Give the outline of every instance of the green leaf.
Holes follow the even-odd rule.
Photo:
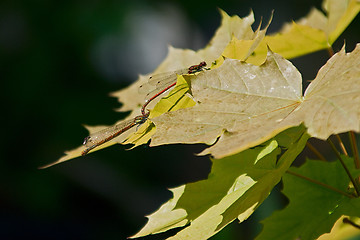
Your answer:
[[[339,193],[314,183],[290,174],[286,174],[283,178],[284,187],[283,192],[289,199],[289,204],[284,210],[276,212],[270,217],[263,221],[264,228],[256,240],[267,239],[282,239],[286,240],[299,238],[304,239],[315,239],[321,235],[330,231],[334,224],[342,215],[353,216],[360,216],[360,198],[350,198]],[[339,161],[331,162],[333,163],[308,160],[304,165],[299,168],[291,167],[290,171],[334,187],[344,192],[348,192],[349,178]],[[344,157],[343,158],[347,166],[353,166],[353,159]],[[358,170],[350,167],[353,177],[360,175]]]
[[[278,183],[285,172],[304,147],[308,137],[303,126],[292,128],[287,130],[260,146],[247,150],[235,155],[221,159],[212,159],[213,163],[212,170],[207,179],[195,183],[191,183],[180,187],[174,192],[174,198],[167,202],[156,212],[149,216],[149,220],[145,227],[137,234],[132,237],[138,237],[163,231],[190,223],[176,235],[169,239],[206,239],[215,234],[228,224],[237,218],[241,221],[247,219],[269,194],[273,187]]]

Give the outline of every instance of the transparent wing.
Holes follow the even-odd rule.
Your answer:
[[[84,139],[84,143],[83,143],[86,147],[90,147],[94,146],[99,145],[110,139],[114,136],[115,137],[129,129],[135,125],[136,125],[136,123],[134,119],[130,119],[121,122],[118,124],[109,127],[99,131],[91,134],[87,137]]]
[[[139,87],[139,93],[142,94],[146,94],[145,99],[147,100],[157,93],[162,91],[169,86],[175,83],[177,79],[177,75],[182,75],[187,73],[189,69],[182,69],[180,70],[173,71],[171,72],[161,73],[154,75],[149,78],[148,82],[144,84]]]

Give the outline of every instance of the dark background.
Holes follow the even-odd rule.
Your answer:
[[[39,166],[55,161],[67,150],[77,147],[88,133],[80,124],[99,125],[113,123],[125,117],[127,113],[119,113],[112,110],[121,106],[116,99],[109,97],[107,93],[116,91],[136,80],[138,73],[150,73],[166,56],[168,44],[181,48],[198,49],[204,47],[220,24],[220,17],[217,6],[231,15],[236,14],[243,18],[253,9],[257,26],[261,17],[267,22],[272,10],[276,9],[269,31],[277,31],[284,22],[298,19],[307,14],[311,6],[320,7],[322,1],[267,1],[263,0],[249,1],[95,1],[1,1],[0,6],[0,42],[1,96],[5,121],[1,140],[0,223],[0,239],[123,239],[136,233],[147,222],[144,216],[151,213],[172,196],[167,189],[207,177],[211,165],[208,157],[195,157],[194,153],[201,151],[203,145],[172,145],[153,148],[142,146],[127,152],[126,147],[118,145],[97,152],[44,170],[37,170]],[[257,222],[276,208],[280,208],[286,200],[274,193],[252,217],[243,224],[233,223],[211,239],[252,239],[261,227]],[[313,79],[320,66],[326,62],[328,55],[324,51],[293,60],[305,79]],[[357,17],[335,44],[335,51],[339,50],[346,38],[347,50],[351,51],[359,40],[359,17]],[[148,237],[144,239],[162,239],[165,235]]]

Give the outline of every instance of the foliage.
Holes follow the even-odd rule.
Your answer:
[[[345,47],[329,59],[303,94],[301,74],[288,59],[323,49],[331,50],[331,46],[360,10],[360,2],[354,1],[325,1],[323,5],[326,15],[315,8],[303,19],[284,26],[277,34],[265,36],[270,21],[263,29],[251,30],[254,19],[253,13],[242,19],[237,16],[229,16],[221,10],[222,23],[207,47],[198,51],[169,48],[169,55],[153,74],[189,67],[202,61],[212,63],[209,69],[195,74],[179,75],[174,89],[157,103],[150,112],[149,118],[141,127],[132,129],[132,133],[124,134],[93,150],[98,150],[116,143],[133,143],[135,147],[151,140],[150,146],[177,143],[204,143],[211,145],[201,154],[212,154],[213,167],[208,179],[184,185],[171,190],[175,196],[149,217],[149,221],[141,231],[133,237],[139,237],[166,231],[173,228],[183,227],[172,239],[208,239],[237,218],[241,222],[248,218],[265,199],[277,183],[283,178],[284,192],[291,202],[287,208],[264,221],[264,229],[258,239],[314,239],[331,230],[332,226],[343,215],[355,217],[360,215],[358,180],[353,180],[359,173],[352,164],[358,159],[341,156],[350,170],[347,175],[340,163],[328,163],[309,161],[299,169],[290,168],[291,164],[304,148],[309,136],[325,140],[331,135],[349,131],[360,132],[360,44],[350,53],[345,53]],[[130,119],[137,115],[144,98],[138,91],[139,86],[148,81],[149,76],[140,76],[139,80],[129,87],[113,94],[124,103],[121,111],[133,110]],[[80,156],[84,146],[68,152],[54,164]],[[326,189],[317,182],[333,186]],[[88,128],[92,132],[104,127]],[[285,174],[289,170],[296,175]],[[349,175],[353,186],[349,185]],[[299,174],[308,180],[299,178]]]
[[[230,222],[237,218],[241,221],[246,220],[253,212],[265,199],[269,194],[271,190],[280,180],[295,158],[303,149],[308,138],[303,127],[292,128],[287,130],[262,145],[222,159],[212,159],[213,163],[212,171],[209,176],[208,179],[182,186],[172,190],[175,197],[163,206],[156,212],[149,216],[149,223],[134,237],[138,237],[153,233],[161,232],[174,227],[184,226],[191,221],[191,225],[179,232],[173,239],[188,239],[190,235],[192,239],[205,239],[211,236],[220,230]]]
[[[289,205],[283,210],[275,213],[263,222],[264,226],[263,230],[257,239],[294,239],[298,237],[302,239],[316,239],[322,234],[330,231],[336,221],[343,215],[355,217],[360,215],[360,202],[358,198],[354,198],[340,194],[330,189],[298,177],[292,173],[302,175],[332,187],[345,191],[347,191],[349,183],[348,177],[345,171],[341,171],[341,165],[338,161],[329,163],[325,162],[309,160],[300,168],[291,167],[288,172],[293,174],[285,174],[283,178],[284,187],[283,192],[289,199]],[[342,157],[348,166],[352,165],[353,159],[343,156]],[[360,170],[351,169],[353,176],[359,176]]]

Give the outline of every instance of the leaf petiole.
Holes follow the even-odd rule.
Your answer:
[[[340,162],[345,170],[356,191],[358,197],[360,194],[359,187],[357,183],[352,176],[349,170],[342,159],[341,156],[337,150],[335,146],[331,140],[330,139],[330,138],[327,140],[337,157],[340,161]]]
[[[334,55],[334,51],[332,47],[333,46],[331,46],[327,48],[327,50],[329,54],[330,58],[331,57]]]
[[[360,167],[359,150],[358,152],[357,144],[355,136],[355,133],[352,131],[350,131],[349,134],[350,143],[354,160],[354,164],[357,169],[359,169]],[[360,183],[360,178],[359,176],[356,180],[359,185]]]
[[[355,135],[353,131],[350,131],[349,134],[350,142],[352,150],[354,161],[356,168],[358,169],[360,168],[360,164],[359,153],[357,146]]]
[[[319,159],[319,160],[327,162],[326,158],[311,144],[308,142],[307,141],[306,145]]]
[[[286,173],[290,174],[303,179],[316,184],[324,187],[331,190],[341,194],[345,196],[350,198],[354,198],[354,196],[338,189],[331,186],[323,183],[321,182],[307,177],[291,171],[287,170]]]
[[[339,143],[341,149],[344,155],[348,156],[348,154],[343,142],[342,141],[339,135],[337,134],[335,135]]]

